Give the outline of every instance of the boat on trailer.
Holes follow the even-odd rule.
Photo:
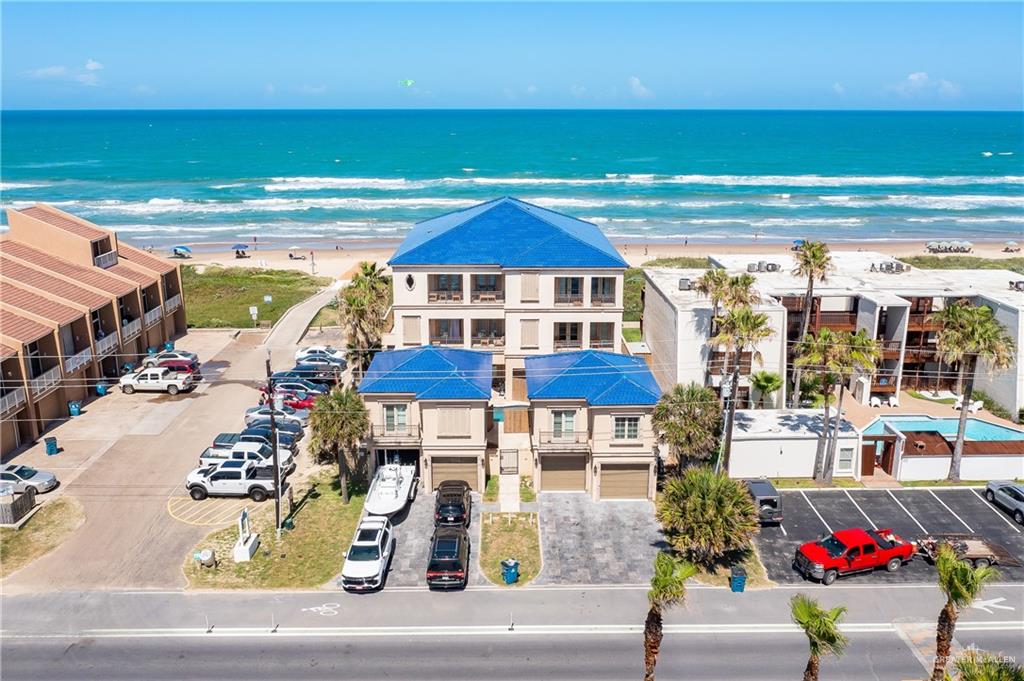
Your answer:
[[[384,516],[390,516],[402,510],[405,506],[415,495],[416,481],[416,466],[393,463],[379,466],[377,470],[368,492],[364,506],[367,513],[371,515]]]

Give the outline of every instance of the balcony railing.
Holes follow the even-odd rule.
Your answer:
[[[909,362],[927,362],[936,360],[937,350],[935,345],[923,346],[907,347],[905,351],[905,360]]]
[[[164,304],[164,311],[168,314],[174,311],[180,307],[182,303],[182,297],[180,293],[167,299]]]
[[[108,251],[110,252],[103,253],[94,257],[94,266],[105,269],[110,267],[117,263],[118,259],[118,255],[116,251]]]
[[[941,325],[936,321],[934,320],[931,313],[911,313],[909,316],[908,327],[915,330],[921,330],[938,329]]]
[[[33,398],[38,398],[50,392],[58,387],[62,377],[60,366],[55,366],[42,374],[30,380],[29,385]]]
[[[547,449],[577,449],[587,444],[588,440],[588,433],[585,431],[573,431],[562,430],[558,431],[541,431],[539,434],[538,443],[539,447]]]
[[[708,361],[708,371],[714,373],[720,372],[724,369],[731,371],[735,368],[736,357],[735,353],[727,353],[719,351],[715,351],[710,354]],[[752,352],[742,352],[739,357],[740,371],[741,374],[750,374],[752,366]]]
[[[505,344],[505,336],[475,336],[470,339],[473,348],[502,348]]]
[[[841,312],[822,312],[812,319],[816,327],[828,327],[834,329],[853,329],[856,325],[856,319],[857,315],[855,313]]]
[[[449,303],[460,303],[463,299],[463,295],[461,290],[430,290],[428,293],[428,302]]]
[[[419,424],[375,424],[371,427],[374,440],[378,442],[414,442],[419,440],[421,436],[421,430]]]
[[[590,349],[609,350],[614,349],[615,345],[614,341],[611,339],[591,339],[589,345]]]
[[[15,388],[0,397],[0,414],[4,414],[17,408],[26,402],[26,396],[24,388]]]
[[[98,356],[104,356],[116,349],[118,342],[117,334],[112,333],[96,340],[96,351]]]
[[[487,291],[482,290],[480,291],[473,291],[471,295],[471,302],[478,303],[491,303],[504,302],[505,298],[505,293],[503,290]]]
[[[895,370],[888,369],[876,371],[872,378],[872,390],[879,392],[896,392],[897,376]]]
[[[591,295],[591,302],[592,306],[612,306],[616,303],[615,294],[595,294],[597,293]]]
[[[560,340],[556,339],[554,342],[554,347],[555,351],[568,351],[582,349],[582,340]]]
[[[460,336],[456,336],[440,335],[442,336],[430,335],[430,344],[440,346],[464,346],[464,337]]]
[[[556,293],[554,301],[556,305],[561,305],[582,306],[583,302],[583,294],[572,294]]]
[[[85,366],[91,361],[93,356],[92,349],[88,347],[70,356],[65,358],[65,372],[70,374]]]
[[[121,332],[123,340],[127,341],[139,335],[142,329],[142,320],[136,319],[122,325]]]
[[[145,326],[148,328],[154,325],[161,320],[163,313],[162,306],[158,305],[145,313],[143,318]]]

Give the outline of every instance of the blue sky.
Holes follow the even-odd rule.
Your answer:
[[[826,3],[487,4],[383,3],[371,4],[185,3],[179,4],[3,3],[3,108],[752,108],[1023,109],[1022,3]],[[410,88],[398,83],[407,78],[416,81]]]

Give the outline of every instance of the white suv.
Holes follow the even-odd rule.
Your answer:
[[[186,477],[186,486],[192,499],[199,501],[211,496],[229,496],[248,497],[258,504],[274,494],[274,484],[273,475],[267,476],[260,474],[260,468],[253,462],[241,460],[229,460],[217,465],[212,465],[195,469]]]
[[[359,525],[345,560],[341,574],[343,588],[347,591],[364,591],[380,589],[383,585],[395,544],[392,526],[388,518],[377,516],[367,516]]]

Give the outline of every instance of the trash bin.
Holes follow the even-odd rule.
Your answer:
[[[733,566],[731,569],[730,584],[731,592],[739,593],[744,592],[747,576],[746,570],[740,566]]]
[[[147,347],[147,355],[152,355],[156,354],[157,351],[155,347],[151,346]]]
[[[44,437],[45,451],[47,455],[54,455],[58,454],[59,450],[56,437]]]
[[[504,581],[507,586],[515,583],[519,580],[519,563],[516,559],[509,558],[501,561],[503,582]]]
[[[81,413],[81,403],[78,401],[68,401],[68,407],[70,416],[75,417],[79,416]]]
[[[97,396],[103,396],[107,394],[108,388],[106,384],[101,382],[96,384],[96,392]]]
[[[165,341],[163,345],[164,352],[165,351],[173,351],[174,349],[174,342],[172,341]]]

